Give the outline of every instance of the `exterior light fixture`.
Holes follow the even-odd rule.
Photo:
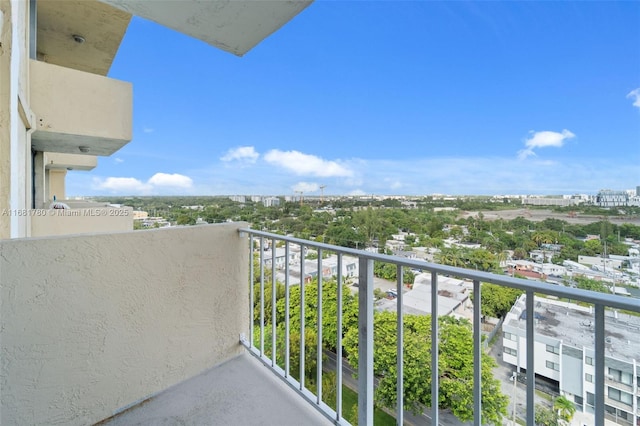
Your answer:
[[[84,153],[88,153],[90,150],[90,148],[86,146],[79,146],[79,148],[80,152]]]

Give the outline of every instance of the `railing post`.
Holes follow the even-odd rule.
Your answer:
[[[261,235],[260,240],[260,254],[259,258],[260,266],[260,349],[260,356],[264,356],[264,328],[265,324],[264,307],[265,276],[264,275],[264,239]]]
[[[250,234],[249,239],[249,253],[250,251],[249,260],[249,275],[250,273],[249,281],[250,291],[249,310],[249,345],[254,346],[254,312],[254,283],[255,279],[254,274],[254,264],[253,266],[254,254],[253,250],[254,242],[254,238],[253,234]]]
[[[272,310],[271,314],[272,328],[271,355],[272,366],[277,366],[276,336],[276,308],[277,300],[276,298],[277,294],[276,287],[277,289],[276,274],[276,239],[273,237],[271,245],[272,260],[271,262],[272,266],[271,270],[272,278],[271,289],[272,293],[271,306]]]
[[[373,359],[373,334],[374,330],[373,311],[374,290],[373,269],[373,260],[362,257],[359,258],[358,315],[358,331],[359,335],[358,358],[358,426],[369,426],[373,425],[373,394],[374,390],[373,381],[373,372],[374,368]]]
[[[474,308],[473,314],[474,362],[474,376],[473,383],[474,405],[474,426],[482,426],[482,395],[481,391],[482,375],[482,363],[481,320],[481,282],[475,279],[473,282]]]
[[[404,395],[403,391],[404,387],[403,377],[404,373],[403,352],[404,337],[403,330],[403,318],[404,314],[403,309],[403,267],[400,265],[397,266],[397,293],[396,300],[397,322],[397,363],[396,367],[397,377],[397,383],[396,387],[397,397],[397,408],[396,425],[404,425]]]
[[[535,367],[534,358],[535,336],[534,331],[535,321],[534,292],[527,289],[525,302],[526,308],[526,404],[527,408],[526,413],[526,422],[527,426],[535,426]]]
[[[432,378],[431,387],[431,425],[439,425],[439,355],[438,350],[439,334],[438,311],[438,275],[434,270],[431,274],[431,361],[431,374]]]
[[[288,241],[285,244],[285,356],[285,370],[285,377],[288,377],[290,373],[290,302],[290,286],[289,267],[290,245]]]
[[[299,382],[301,391],[305,386],[305,314],[306,301],[305,294],[305,246],[300,245],[301,251],[300,276],[300,349],[300,358],[299,360],[300,368],[299,372],[300,376]]]
[[[602,426],[604,423],[605,406],[604,399],[604,393],[605,385],[604,381],[605,367],[605,309],[603,304],[595,304],[595,357],[594,361],[595,367],[595,397],[594,406],[595,426]]]
[[[317,310],[316,314],[317,322],[317,337],[316,360],[316,390],[317,402],[319,405],[322,400],[322,363],[323,347],[322,342],[323,336],[322,332],[323,320],[323,308],[322,304],[323,288],[323,279],[322,262],[323,252],[321,248],[317,250],[318,255],[317,264]]]
[[[339,422],[342,416],[342,384],[343,380],[342,367],[342,347],[343,317],[342,313],[343,307],[343,280],[342,273],[343,257],[342,253],[338,253],[337,264],[338,271],[337,272],[337,338],[336,347],[336,421]]]

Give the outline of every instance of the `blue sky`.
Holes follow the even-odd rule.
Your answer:
[[[319,0],[241,58],[142,19],[133,19],[108,76],[134,83],[134,140],[111,157],[101,157],[92,172],[68,172],[68,195],[210,195],[255,194],[293,195],[298,189],[309,195],[320,195],[319,185],[326,185],[324,194],[554,194],[595,193],[600,189],[631,189],[640,184],[640,2],[513,2],[333,1]]]

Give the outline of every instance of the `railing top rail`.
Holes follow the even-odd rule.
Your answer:
[[[361,258],[365,258],[431,272],[490,283],[508,287],[520,289],[525,291],[529,290],[562,298],[566,298],[640,313],[640,299],[636,299],[612,294],[602,293],[529,280],[502,275],[433,263],[421,260],[411,259],[376,253],[307,240],[249,228],[243,228],[238,231],[272,239],[276,239],[292,243],[349,255]]]

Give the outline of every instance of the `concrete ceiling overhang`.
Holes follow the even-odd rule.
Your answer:
[[[54,170],[76,170],[89,171],[93,169],[97,166],[97,156],[74,154],[67,154],[44,152],[44,159],[45,169]]]
[[[130,14],[145,18],[205,42],[235,55],[242,56],[268,36],[277,30],[312,3],[313,0],[213,0],[209,1],[195,0],[165,0],[161,1],[139,0],[99,0]]]
[[[38,60],[49,63],[101,75],[107,75],[131,19],[131,14],[96,0],[37,0],[37,50]],[[73,38],[80,35],[84,40],[81,44]]]

